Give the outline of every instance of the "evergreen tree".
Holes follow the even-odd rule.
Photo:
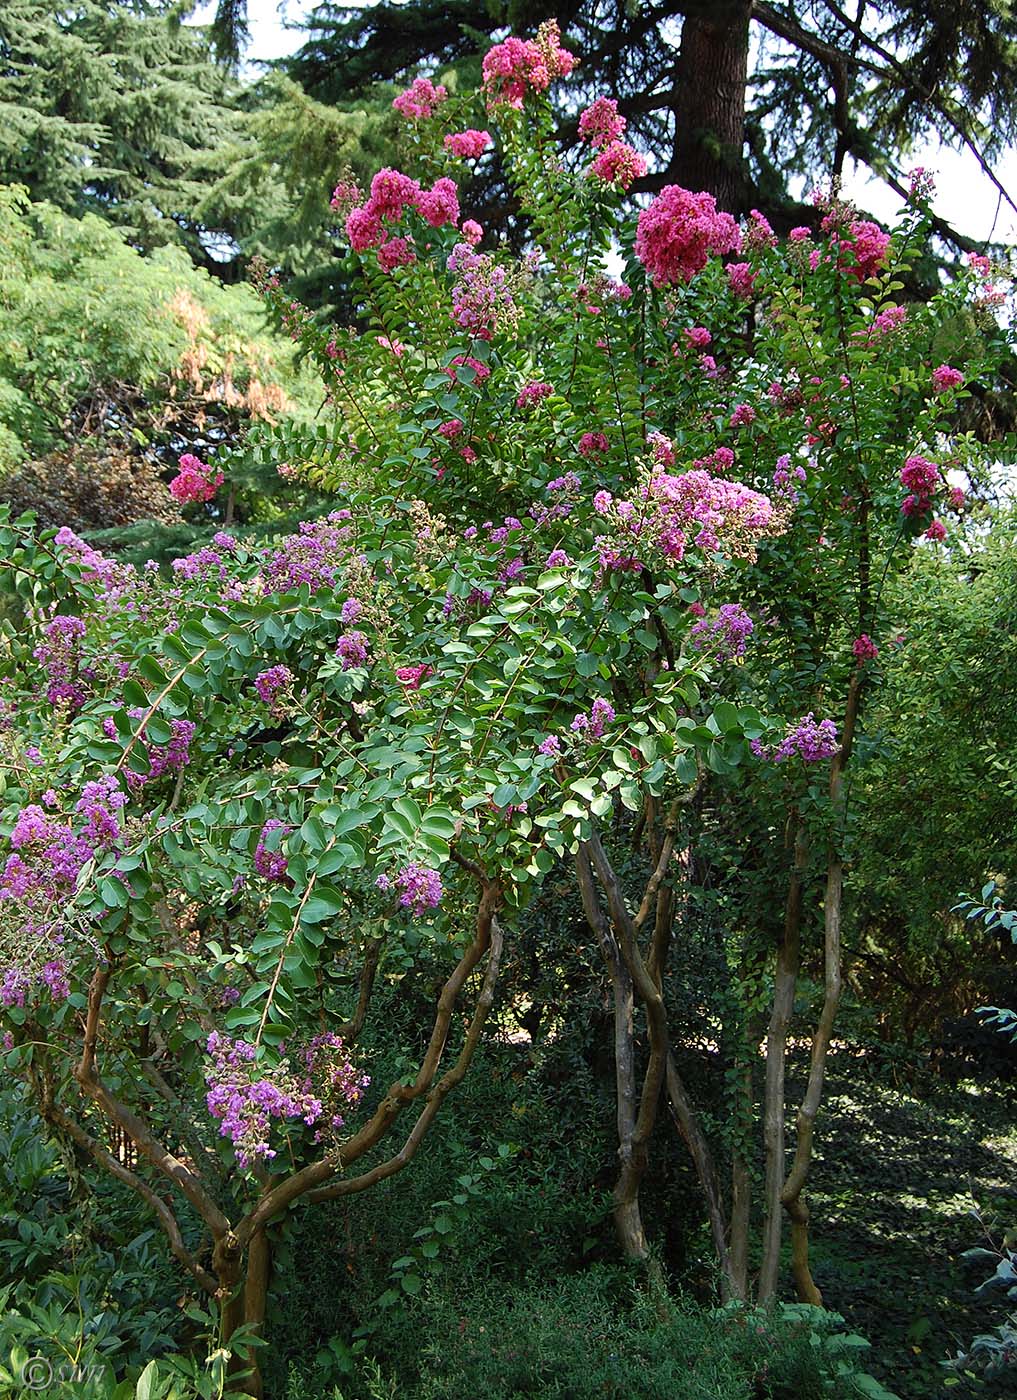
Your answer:
[[[1017,21],[1009,5],[963,0],[852,0],[851,12],[833,0],[796,4],[746,0],[487,0],[413,0],[353,8],[324,0],[307,19],[308,39],[288,68],[311,95],[323,102],[343,100],[424,69],[471,67],[499,31],[532,32],[543,19],[556,17],[581,63],[571,80],[573,112],[600,91],[617,98],[633,139],[655,157],[650,173],[636,187],[651,191],[675,182],[714,193],[723,206],[740,213],[757,204],[779,224],[802,220],[791,191],[795,177],[839,176],[849,155],[900,190],[915,146],[934,130],[949,144],[971,148],[985,169],[1015,135]]]
[[[25,186],[33,200],[45,200],[77,216],[94,212],[122,227],[136,247],[145,250],[171,243],[182,243],[196,262],[222,270],[237,253],[231,225],[209,221],[201,209],[208,185],[222,170],[223,153],[242,133],[245,119],[237,104],[238,86],[213,60],[206,31],[180,24],[181,7],[162,0],[83,0],[70,7],[56,7],[38,0],[6,0],[0,8],[0,182]]]

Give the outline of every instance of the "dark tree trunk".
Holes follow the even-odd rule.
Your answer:
[[[673,171],[676,182],[694,191],[705,190],[715,197],[720,208],[736,214],[747,212],[749,189],[744,165],[743,152],[750,18],[753,0],[715,0],[707,5],[689,5],[682,27],[680,51],[675,74],[675,153]]]

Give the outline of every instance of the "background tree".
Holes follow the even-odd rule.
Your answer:
[[[92,211],[122,227],[136,247],[147,250],[175,242],[185,247],[193,260],[224,275],[237,251],[231,225],[207,221],[199,208],[243,124],[236,83],[213,60],[205,31],[180,24],[178,7],[163,0],[86,0],[72,7],[56,7],[33,0],[12,0],[0,10],[0,181],[24,185],[34,200],[45,200],[77,216]]]
[[[471,74],[489,38],[504,27],[533,30],[542,19],[555,17],[584,62],[568,81],[572,113],[599,91],[611,91],[628,120],[631,139],[654,157],[650,171],[635,188],[652,191],[672,182],[713,193],[722,206],[740,214],[756,204],[774,221],[802,222],[795,192],[801,181],[840,176],[849,155],[900,190],[914,145],[932,133],[973,150],[984,165],[999,155],[1013,137],[1017,72],[1011,54],[1017,26],[1009,9],[977,3],[916,3],[912,0],[861,0],[852,13],[830,0],[799,7],[748,0],[610,0],[499,0],[481,7],[462,0],[447,4],[431,0],[350,8],[325,1],[310,12],[307,41],[286,68],[318,101],[335,102],[423,68],[453,68]]]

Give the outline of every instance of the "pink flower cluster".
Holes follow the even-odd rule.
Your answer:
[[[393,108],[409,121],[417,121],[429,118],[448,97],[446,86],[440,84],[436,86],[426,77],[418,77],[410,87],[395,98],[392,103]]]
[[[589,458],[599,454],[606,454],[609,450],[610,445],[605,433],[597,431],[582,433],[578,446],[578,451],[581,456]]]
[[[418,181],[392,168],[384,168],[376,173],[372,180],[370,196],[366,202],[351,209],[345,223],[347,239],[355,252],[364,253],[372,249],[379,249],[379,261],[385,271],[416,260],[411,241],[401,237],[386,237],[386,226],[399,224],[407,208],[415,209],[427,224],[435,228],[457,224],[460,216],[457,185],[448,177],[439,177],[430,190],[423,189]]]
[[[883,266],[891,237],[872,222],[863,220],[852,220],[848,227],[848,238],[840,240],[841,251],[852,254],[854,262],[848,269],[848,275],[860,283],[875,275]]]
[[[617,185],[623,190],[628,190],[633,182],[645,175],[648,167],[646,159],[630,145],[619,141],[614,141],[598,152],[589,169],[589,175],[607,184]]]
[[[913,455],[907,459],[900,473],[900,482],[909,493],[902,502],[901,509],[904,515],[910,517],[924,514],[930,509],[932,496],[940,479],[939,469],[936,464],[919,455]]]
[[[395,669],[395,676],[405,690],[419,690],[424,681],[433,673],[433,669],[429,664],[423,664],[399,667]]]
[[[964,378],[962,373],[956,369],[946,364],[942,364],[932,371],[931,379],[933,391],[938,394],[957,389],[964,383]]]
[[[551,396],[554,392],[553,386],[545,382],[537,381],[532,381],[523,386],[516,398],[516,406],[521,409],[535,406],[545,399]]]
[[[485,56],[482,65],[483,88],[489,108],[501,104],[520,109],[528,92],[545,92],[554,79],[568,76],[576,66],[576,56],[560,46],[560,31],[556,22],[548,21],[541,25],[534,41],[522,40],[513,36],[491,48]]]
[[[427,910],[436,908],[440,905],[443,895],[442,881],[437,871],[414,862],[410,862],[398,871],[394,882],[385,874],[379,875],[376,881],[377,887],[386,893],[395,887],[399,892],[399,905],[410,910],[415,917],[421,917]]]
[[[861,665],[866,661],[876,659],[879,653],[878,648],[871,638],[867,633],[863,633],[853,640],[852,651],[855,658]]]
[[[486,130],[470,129],[461,132],[447,134],[444,139],[444,146],[451,154],[461,159],[477,159],[492,145],[491,134]]]
[[[617,102],[613,99],[601,96],[581,113],[578,124],[579,138],[595,149],[601,149],[619,140],[625,131],[626,119],[619,115]]]
[[[710,254],[721,254],[738,251],[741,240],[737,223],[731,215],[717,211],[715,199],[706,192],[694,193],[678,185],[669,185],[639,214],[635,246],[636,255],[646,268],[656,286],[690,281],[705,266]]]
[[[196,502],[206,502],[212,499],[224,479],[223,473],[204,463],[193,454],[185,453],[179,458],[179,474],[168,484],[171,495],[181,503]]]

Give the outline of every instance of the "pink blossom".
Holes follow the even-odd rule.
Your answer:
[[[929,525],[925,532],[925,538],[934,541],[940,541],[946,538],[946,529],[943,523],[938,519],[934,519]]]
[[[752,424],[756,419],[757,415],[755,409],[749,404],[743,403],[736,406],[730,418],[729,423],[731,427],[735,427]]]
[[[939,470],[936,464],[919,455],[909,456],[900,472],[900,483],[908,490],[920,496],[931,494],[939,480]]]
[[[345,225],[346,235],[351,248],[355,252],[361,253],[377,247],[382,243],[384,236],[381,220],[375,210],[365,205],[353,208],[348,214]]]
[[[600,96],[579,116],[578,131],[580,139],[597,149],[604,148],[619,140],[626,127],[626,119],[618,114],[617,103],[614,99]]]
[[[483,88],[489,108],[502,103],[520,109],[528,91],[545,92],[553,79],[570,75],[576,63],[575,55],[560,46],[560,31],[556,21],[544,21],[540,27],[535,41],[524,41],[513,36],[489,50],[482,63]]]
[[[641,178],[647,171],[646,159],[632,147],[624,143],[615,141],[598,153],[589,169],[589,174],[605,183],[616,184],[623,190],[627,190],[635,179]]]
[[[737,224],[730,214],[717,212],[715,199],[706,192],[693,193],[678,185],[668,185],[638,217],[635,253],[646,268],[656,286],[690,281],[706,265],[709,255],[735,252],[740,246],[740,235]]]
[[[731,290],[739,297],[747,300],[752,297],[756,276],[749,263],[731,263],[725,269]]]
[[[697,326],[685,328],[683,335],[689,348],[701,350],[705,350],[712,342],[712,335],[705,327]]]
[[[778,241],[773,229],[766,217],[758,209],[751,209],[750,214],[750,222],[744,237],[744,243],[747,248],[759,249],[773,248]]]
[[[873,276],[883,265],[890,242],[890,236],[882,231],[875,223],[863,220],[853,220],[848,227],[849,238],[840,240],[841,251],[850,251],[854,258],[854,265],[848,268],[848,275],[859,283]]]
[[[934,392],[938,394],[959,388],[964,382],[963,373],[945,363],[933,370],[931,378]]]
[[[483,235],[483,228],[476,220],[465,220],[461,227],[461,233],[466,242],[472,247],[476,247],[482,239]]]
[[[435,85],[425,76],[415,79],[410,87],[394,99],[392,105],[406,120],[415,121],[429,118],[446,99],[448,94],[445,85]]]
[[[475,159],[480,157],[492,143],[491,134],[486,130],[477,130],[472,128],[461,132],[448,134],[444,139],[444,146],[452,154],[461,159]]]
[[[414,204],[423,219],[431,226],[437,228],[458,223],[460,216],[457,185],[448,177],[440,177],[435,183],[432,190],[418,193]]]
[[[878,655],[878,648],[869,635],[864,633],[854,639],[852,646],[853,655],[859,663],[875,659]]]
[[[410,266],[416,261],[416,254],[411,241],[403,237],[392,237],[385,242],[378,248],[378,262],[383,271],[389,272],[400,266]]]
[[[579,454],[587,458],[599,454],[606,453],[609,449],[609,443],[607,437],[601,432],[585,432],[581,437],[578,446]]]
[[[395,675],[400,684],[407,690],[418,690],[426,679],[433,673],[433,668],[426,664],[407,666],[396,668]]]
[[[544,382],[533,381],[523,386],[518,395],[516,401],[517,407],[522,408],[530,407],[551,396],[554,392],[553,386]]]
[[[186,453],[179,458],[179,473],[168,486],[171,494],[179,502],[207,502],[213,498],[218,488],[224,481],[223,473],[202,462],[192,454]]]

